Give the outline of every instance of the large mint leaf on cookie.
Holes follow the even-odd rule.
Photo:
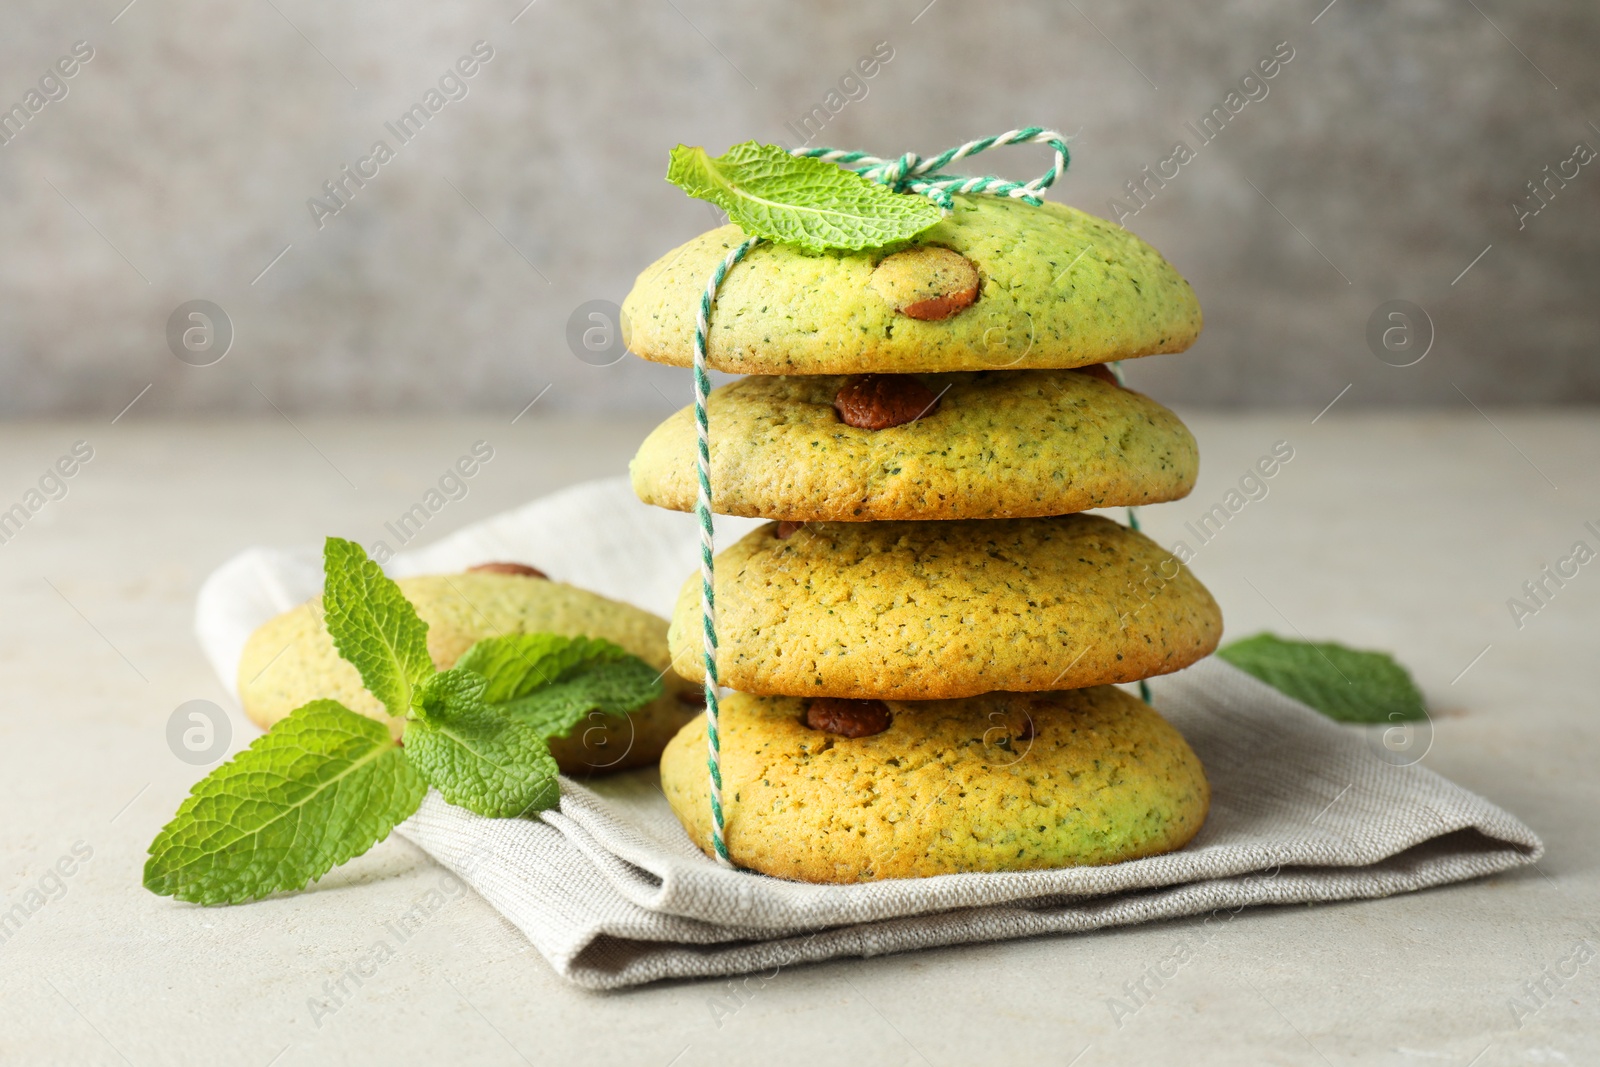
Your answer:
[[[436,672],[426,646],[427,627],[398,587],[357,543],[329,536],[324,549],[325,586],[323,599],[326,626],[340,655],[356,667],[366,688],[383,704],[392,716],[405,716],[414,701],[416,687]]]
[[[819,159],[795,157],[780,147],[751,141],[733,146],[723,156],[711,157],[703,148],[680,145],[672,151],[667,179],[690,195],[718,205],[745,233],[816,252],[832,249],[855,250],[877,247],[913,237],[941,220],[942,211],[922,195],[905,195]]]
[[[662,694],[661,673],[607,640],[532,632],[488,638],[476,642],[457,662],[455,667],[476,672],[486,678],[485,701],[501,711],[535,727],[542,738],[564,737],[592,711],[621,716],[658,698]]]
[[[143,884],[156,893],[200,904],[237,903],[304,886],[335,866],[364,853],[417,808],[427,790],[424,781],[408,763],[384,723],[362,716],[329,699],[303,705],[195,786],[174,817],[151,844]]]
[[[1266,632],[1231,643],[1218,650],[1218,656],[1271,686],[1337,720],[1360,723],[1386,723],[1426,718],[1422,695],[1408,671],[1387,653],[1357,650],[1335,643],[1286,640]]]
[[[489,817],[514,817],[554,806],[559,799],[558,768],[537,728],[490,705],[484,698],[489,682],[481,675],[459,667],[434,675],[420,690],[420,702],[404,733],[405,752],[415,767],[449,802]]]

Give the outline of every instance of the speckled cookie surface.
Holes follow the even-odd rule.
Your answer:
[[[757,247],[729,273],[718,294],[707,348],[711,367],[744,374],[812,374],[1066,368],[1188,348],[1201,329],[1201,311],[1189,284],[1151,246],[1109,221],[1058,204],[1030,205],[986,196],[958,197],[954,213],[912,243],[950,248],[973,263],[981,280],[977,300],[949,317],[924,322],[895,309],[895,292],[917,290],[912,278],[873,285],[876,266],[904,245],[866,252],[832,252],[815,255],[768,243]],[[704,234],[668,253],[641,274],[623,306],[623,330],[630,349],[646,359],[682,366],[691,365],[694,320],[713,266],[746,236],[731,224]]]
[[[1101,507],[1147,504],[1180,498],[1191,490],[1199,463],[1195,440],[1175,415],[1150,399],[1073,370],[964,373],[920,376],[938,400],[936,408],[915,421],[877,431],[844,423],[832,406],[844,376],[752,376],[714,390],[709,405],[716,512],[796,521],[987,518],[1059,515]],[[646,503],[684,511],[694,508],[695,432],[692,409],[686,407],[649,434],[629,468],[635,492]]]
[[[542,579],[500,574],[466,573],[399,579],[398,584],[428,625],[427,644],[435,666],[446,670],[479,638],[503,634],[537,631],[608,639],[658,669],[667,668],[666,621],[652,614],[569,585]],[[244,711],[263,730],[311,699],[332,698],[363,714],[387,723],[398,737],[403,722],[392,718],[363,686],[355,668],[339,656],[322,621],[320,596],[267,622],[252,635],[239,662],[238,687]],[[645,765],[654,761],[673,734],[702,706],[698,689],[667,672],[664,696],[623,718],[596,714],[578,725],[567,738],[551,740],[551,750],[564,773],[586,773]]]
[[[736,864],[773,876],[815,882],[843,883],[977,871],[1010,871],[1112,863],[1179,849],[1197,834],[1209,809],[1209,788],[1201,764],[1181,735],[1144,703],[1113,687],[1031,694],[995,693],[965,700],[887,703],[894,717],[887,731],[849,739],[806,727],[803,699],[732,694],[721,703],[721,763],[726,843]],[[677,817],[701,850],[711,851],[704,716],[688,724],[668,746],[661,761],[662,786]]]
[[[1168,552],[1144,536],[1097,515],[1041,519],[807,524],[784,538],[777,523],[758,528],[717,556],[716,587],[719,678],[729,688],[755,694],[857,698],[942,699],[999,691],[1042,691],[1132,681],[1180,669],[1214,651],[1223,629],[1220,611],[1207,590]],[[675,670],[691,678],[701,678],[699,576],[694,574],[681,588],[669,636]]]

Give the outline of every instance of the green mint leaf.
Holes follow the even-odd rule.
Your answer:
[[[702,148],[680,145],[672,151],[667,179],[693,197],[717,204],[745,233],[816,252],[832,249],[856,250],[881,246],[912,237],[939,222],[943,211],[925,196],[893,193],[888,187],[821,160],[794,156],[780,147],[751,141],[733,146],[724,155],[713,158]]]
[[[324,561],[325,572],[324,605],[326,626],[340,655],[356,667],[367,689],[396,717],[405,716],[415,699],[414,688],[436,672],[426,646],[427,627],[394,581],[388,578],[357,543],[330,536],[325,542]]]
[[[487,680],[477,673],[457,667],[433,676],[420,688],[420,702],[404,733],[405,751],[414,768],[450,802],[489,817],[513,817],[555,806],[559,799],[558,768],[544,740],[535,728],[486,703]]]
[[[483,699],[490,703],[503,703],[558,681],[587,666],[624,658],[628,654],[609,641],[542,632],[511,634],[481,639],[472,645],[453,665],[482,675],[487,683]]]
[[[383,723],[358,714],[330,699],[303,705],[199,783],[150,846],[143,884],[155,893],[201,904],[239,903],[281,891],[299,889],[384,839],[394,825],[414,812],[427,792],[424,781],[409,764]]]
[[[1282,639],[1266,632],[1225,645],[1216,655],[1271,686],[1338,721],[1361,723],[1388,723],[1426,718],[1423,696],[1407,670],[1386,653],[1356,650],[1331,642],[1315,643]]]
[[[456,667],[471,670],[487,678],[484,701],[535,727],[544,738],[565,736],[592,711],[621,716],[658,698],[663,690],[659,672],[609,641],[544,633],[498,636],[478,641],[457,662]]]
[[[631,656],[624,660],[598,664],[577,675],[498,706],[507,713],[532,726],[544,738],[565,737],[593,711],[619,717],[658,698],[663,691],[658,672],[642,661]]]

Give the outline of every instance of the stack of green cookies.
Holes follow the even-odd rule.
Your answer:
[[[783,878],[835,882],[1109,863],[1181,848],[1201,827],[1210,791],[1199,761],[1180,735],[1140,699],[1114,686],[1184,668],[1215,649],[1223,624],[1213,597],[1170,554],[1136,531],[1085,510],[1166,502],[1188,494],[1198,470],[1194,438],[1168,409],[1117,384],[1105,362],[1186,348],[1200,331],[1200,311],[1188,283],[1148,245],[1111,223],[1060,205],[958,196],[953,213],[910,243],[872,251],[811,254],[771,242],[754,248],[721,285],[707,341],[712,368],[749,375],[710,393],[711,481],[718,513],[773,519],[717,556],[718,674],[731,693],[721,704],[721,773],[726,845],[735,864]],[[642,274],[623,308],[630,350],[650,360],[689,367],[699,298],[715,265],[746,237],[727,225],[678,247]],[[634,489],[647,504],[692,511],[696,488],[693,409],[683,409],[650,434],[630,467]],[[712,850],[704,716],[680,730],[661,760],[662,788],[694,842]],[[669,635],[675,670],[701,679],[699,576],[684,583]]]

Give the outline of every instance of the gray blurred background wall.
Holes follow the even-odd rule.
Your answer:
[[[795,143],[803,115],[828,120],[812,143],[922,153],[1022,124],[1050,124],[1075,136],[1073,167],[1053,196],[1102,215],[1118,213],[1192,280],[1207,315],[1206,333],[1190,353],[1137,362],[1133,381],[1174,403],[1322,407],[1348,386],[1345,405],[1600,401],[1596,340],[1600,148],[1600,6],[1589,0],[1292,0],[1181,4],[1100,0],[847,2],[492,0],[237,0],[11,0],[0,12],[0,109],[13,107],[0,157],[0,413],[115,413],[139,393],[141,413],[519,410],[537,395],[547,411],[661,411],[686,401],[683,371],[573,355],[568,321],[586,301],[620,301],[639,269],[714,221],[714,212],[663,182],[668,149],[680,141],[719,150],[744,138]],[[193,299],[220,306],[234,333],[225,359],[194,367],[169,351],[168,319]],[[1376,357],[1366,335],[1375,310],[1404,299],[1418,346],[1432,324],[1426,359]],[[1181,140],[1195,156],[1140,203],[1125,186],[1170,157]],[[1011,149],[980,158],[978,167],[1024,178],[1044,166],[1037,150]],[[388,128],[432,89],[440,106],[407,142]],[[348,193],[336,214],[307,207],[336,178]],[[891,54],[872,78],[841,82],[873,50]],[[1190,130],[1217,107],[1228,121],[1209,143]],[[1276,52],[1290,55],[1270,81],[1240,83]],[[440,82],[479,42],[473,74]],[[394,158],[363,163],[382,139]],[[358,188],[340,170],[377,171]]]

